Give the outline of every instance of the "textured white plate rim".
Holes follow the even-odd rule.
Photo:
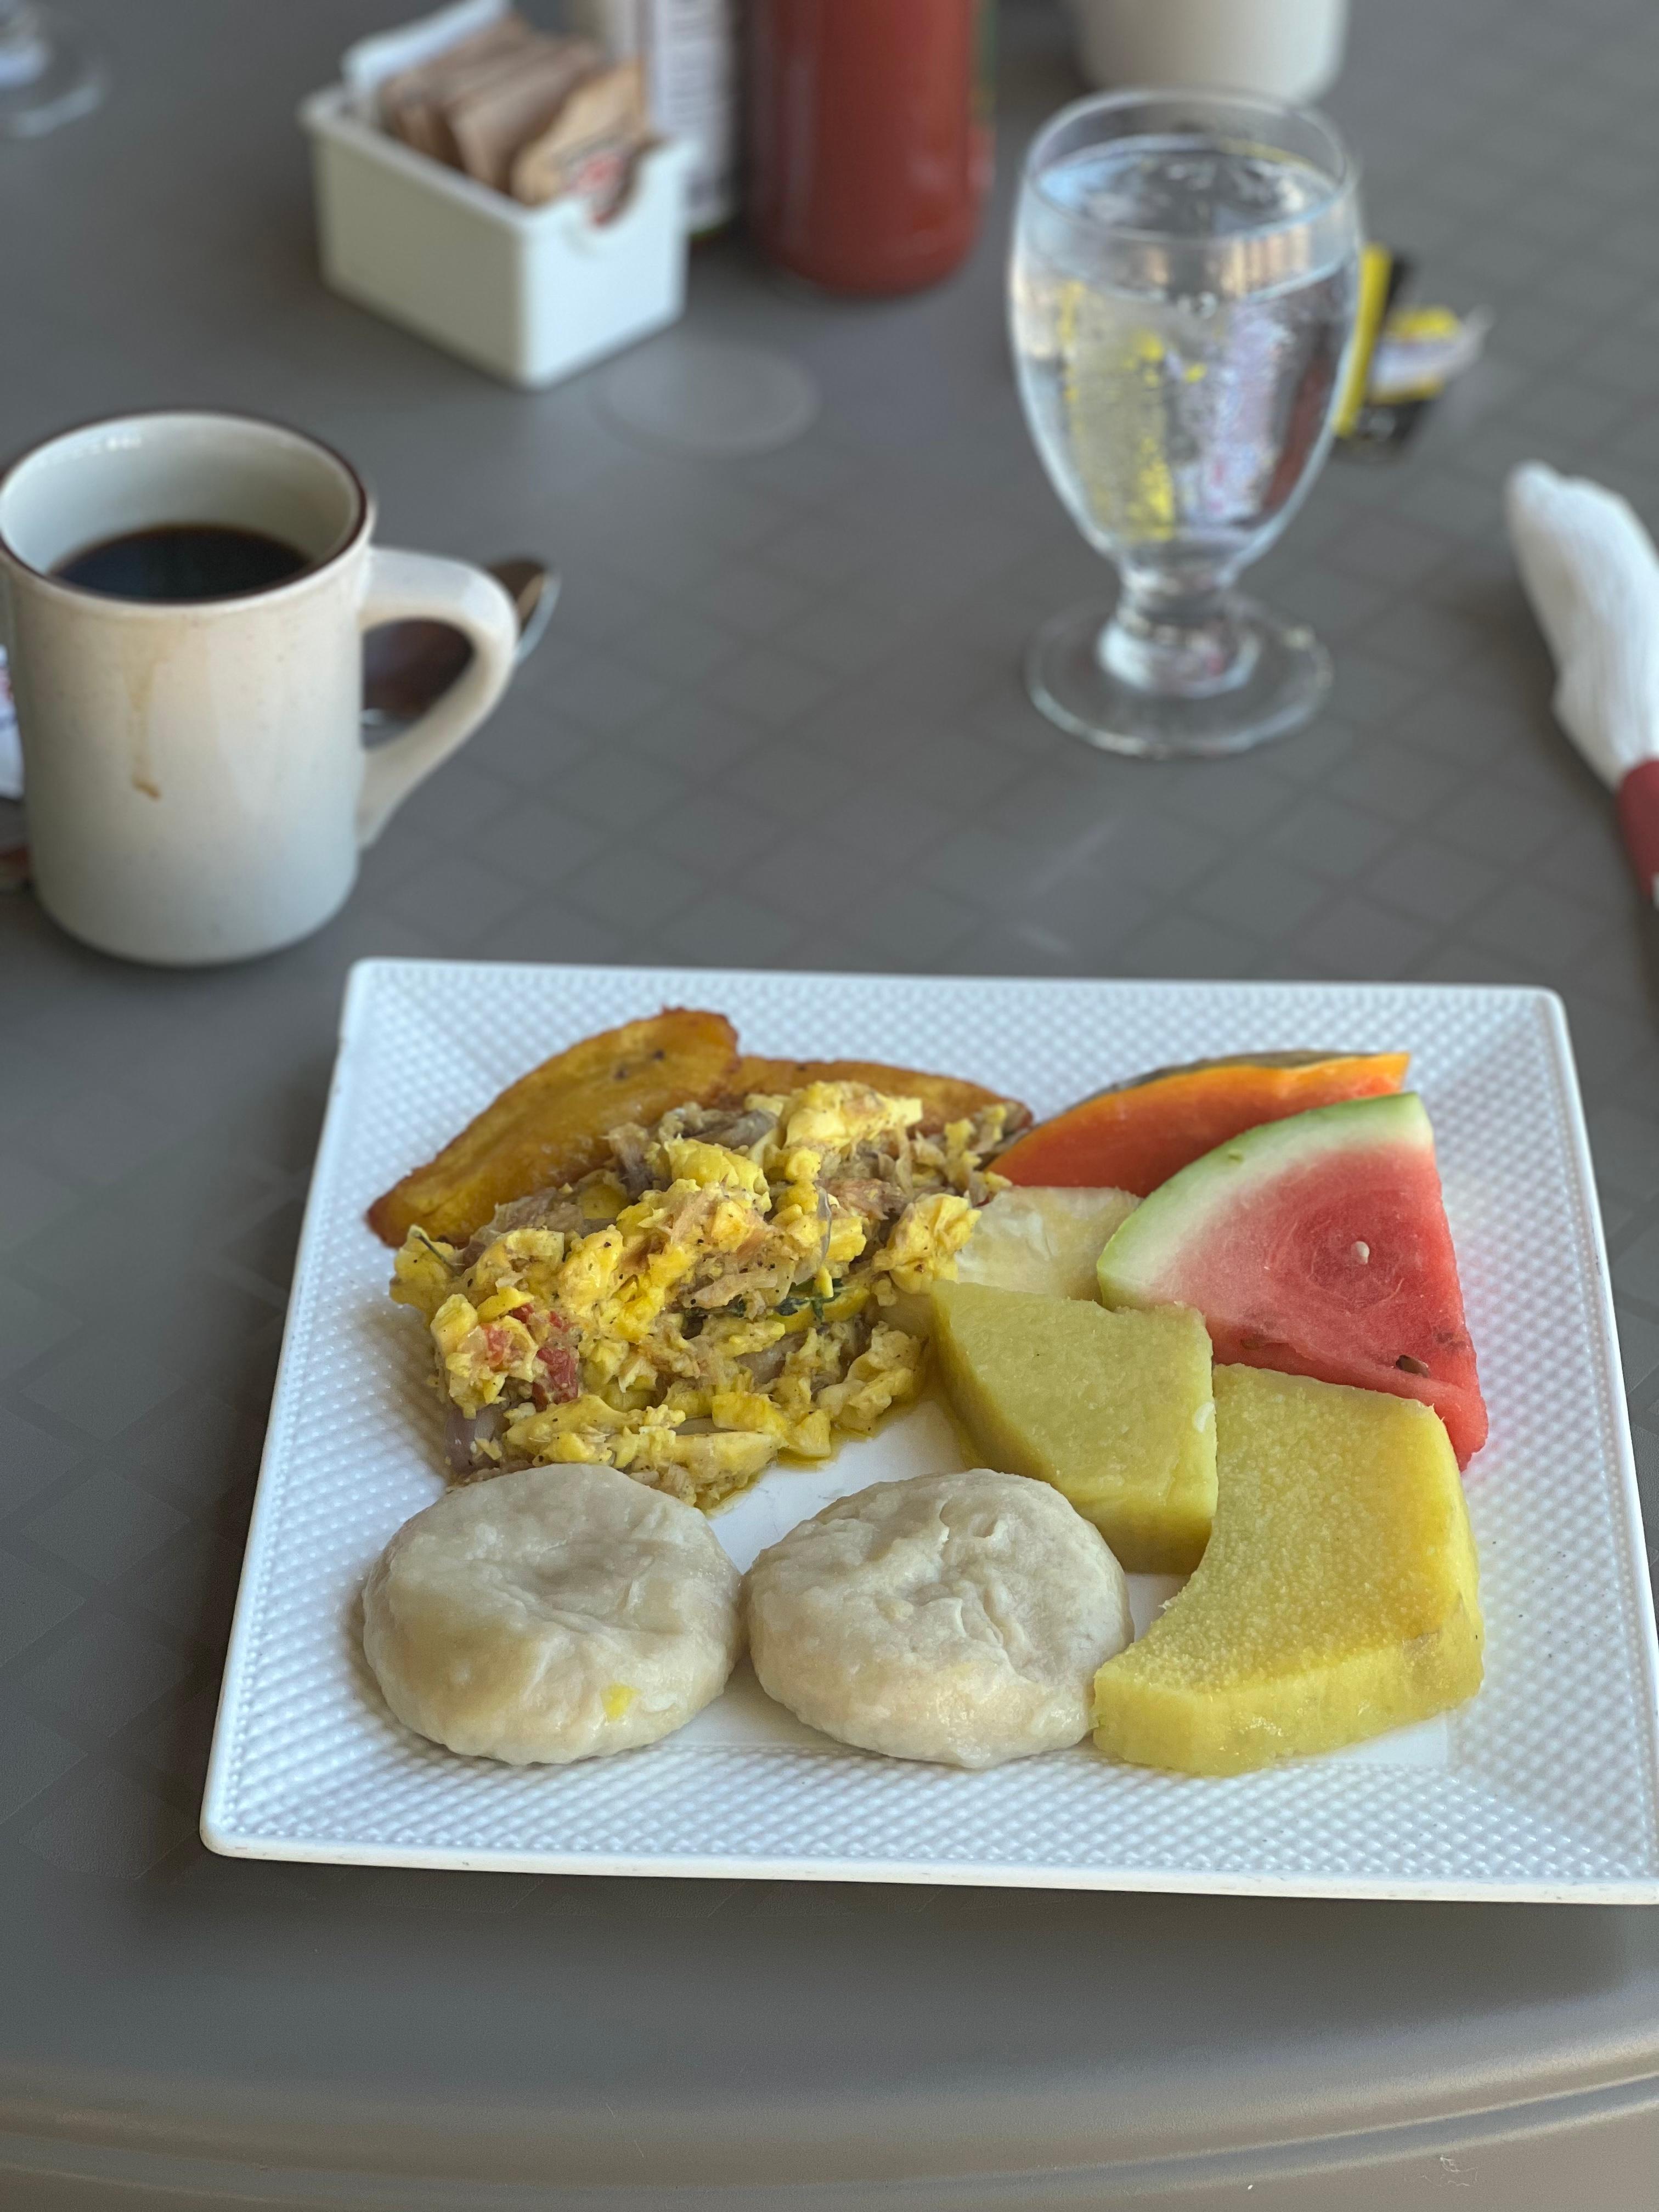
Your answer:
[[[527,1873],[928,1883],[938,1885],[1489,1902],[1659,1904],[1659,1652],[1613,1304],[1589,1150],[1564,1006],[1554,992],[1526,987],[1444,984],[1220,983],[1179,980],[977,978],[662,969],[613,969],[378,958],[356,963],[343,1002],[340,1042],[304,1217],[261,1471],[249,1529],[203,1803],[200,1833],[210,1849],[227,1856],[309,1862]],[[1217,995],[1242,1005],[1255,994],[1328,1003],[1334,995],[1506,1001],[1542,1015],[1550,1040],[1549,1060],[1595,1287],[1593,1340],[1618,1482],[1622,1567],[1635,1613],[1632,1650],[1642,1703],[1644,1805],[1644,1863],[1639,1873],[1607,1879],[1495,1876],[1399,1878],[1362,1873],[1110,1866],[1096,1862],[1033,1863],[919,1855],[850,1856],[828,1853],[628,1852],[454,1846],[263,1829],[235,1811],[231,1784],[246,1722],[244,1699],[280,1500],[283,1413],[301,1348],[301,1292],[338,1200],[335,1176],[360,1085],[374,1073],[358,1066],[353,1048],[376,991],[399,978],[512,974],[615,984],[618,992],[719,1003],[719,990],[791,983],[856,993],[896,985],[957,993],[1014,988],[1053,1000],[1077,994],[1104,1006],[1116,994]],[[745,1753],[750,1762],[777,1756],[770,1746]]]

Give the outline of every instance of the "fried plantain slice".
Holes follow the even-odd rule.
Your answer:
[[[747,1055],[738,1060],[726,1085],[725,1095],[736,1103],[752,1093],[784,1094],[813,1082],[862,1084],[886,1094],[921,1098],[924,1109],[921,1128],[931,1133],[1000,1103],[1011,1108],[1007,1127],[1011,1133],[1030,1121],[1030,1109],[980,1085],[961,1079],[862,1060],[778,1060]]]
[[[414,1226],[453,1244],[464,1244],[502,1203],[570,1182],[605,1164],[605,1133],[629,1121],[650,1125],[672,1109],[688,1103],[708,1103],[728,1089],[738,1052],[732,1023],[718,1013],[674,1008],[580,1041],[533,1068],[505,1091],[429,1162],[407,1175],[368,1208],[368,1222],[385,1243],[397,1248]]]

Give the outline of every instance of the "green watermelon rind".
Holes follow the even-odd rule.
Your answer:
[[[1336,1103],[1261,1125],[1231,1139],[1183,1168],[1146,1197],[1109,1240],[1097,1264],[1101,1301],[1111,1307],[1137,1307],[1159,1303],[1170,1294],[1163,1285],[1183,1254],[1221,1224],[1240,1200],[1270,1185],[1284,1173],[1344,1152],[1369,1152],[1405,1147],[1433,1154],[1433,1136],[1428,1115],[1418,1093],[1404,1092]]]

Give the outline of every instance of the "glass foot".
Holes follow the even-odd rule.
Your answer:
[[[30,7],[0,12],[0,137],[26,138],[41,136],[89,112],[100,102],[106,86],[105,72],[97,53],[75,27],[51,10]]]
[[[1223,756],[1243,750],[1300,726],[1316,711],[1332,681],[1330,658],[1308,628],[1283,619],[1247,598],[1232,599],[1230,610],[1242,640],[1237,682],[1176,696],[1148,690],[1113,674],[1102,659],[1102,639],[1109,613],[1097,604],[1073,609],[1047,623],[1033,638],[1026,657],[1027,689],[1035,705],[1057,726],[1103,750],[1150,758]]]

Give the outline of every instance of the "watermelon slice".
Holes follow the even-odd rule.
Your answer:
[[[1418,1096],[1406,1092],[1333,1104],[1248,1130],[1189,1164],[1146,1200],[1107,1243],[1097,1267],[1103,1301],[1114,1307],[1186,1304],[1203,1313],[1218,1363],[1240,1364],[1419,1399],[1441,1415],[1462,1468],[1485,1441],[1487,1425],[1425,1111]]]

